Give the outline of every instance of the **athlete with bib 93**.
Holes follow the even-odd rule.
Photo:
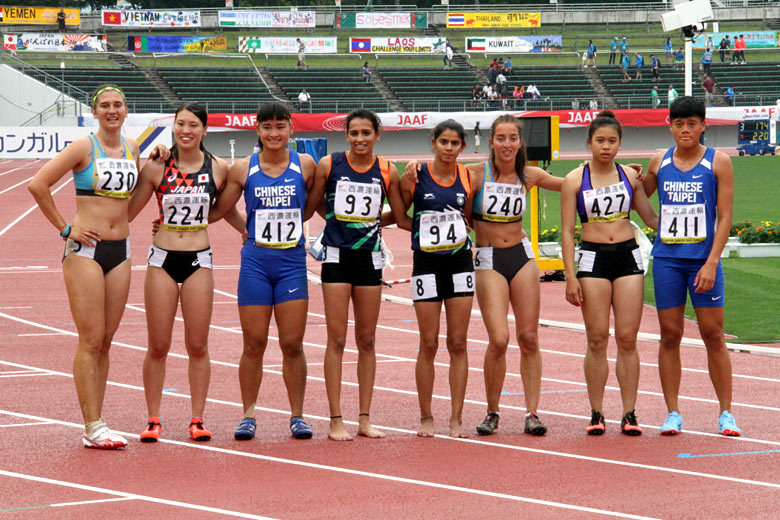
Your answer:
[[[726,154],[700,144],[700,137],[705,129],[705,107],[702,101],[685,95],[673,102],[669,110],[670,130],[676,144],[667,151],[657,153],[650,161],[644,183],[648,196],[657,189],[660,204],[658,233],[653,248],[653,272],[657,310],[661,331],[659,354],[659,372],[668,415],[660,431],[661,435],[676,435],[681,431],[683,422],[679,412],[678,399],[681,376],[680,346],[683,330],[685,304],[688,293],[696,314],[699,330],[706,347],[710,376],[720,405],[719,432],[727,436],[739,436],[741,432],[729,410],[732,403],[732,369],[723,331],[725,289],[724,276],[720,258],[732,225],[734,185],[732,162]]]

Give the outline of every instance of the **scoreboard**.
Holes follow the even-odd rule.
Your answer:
[[[768,119],[755,119],[751,120],[743,120],[738,123],[738,144],[768,144],[774,141],[770,135],[770,125],[771,121]]]

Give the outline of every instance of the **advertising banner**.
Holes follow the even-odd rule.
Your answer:
[[[451,13],[447,12],[447,28],[484,28],[529,27],[536,28],[541,26],[541,12],[479,12]]]
[[[298,51],[298,44],[295,37],[250,37],[239,37],[238,44],[238,51],[244,53],[287,54],[296,54]],[[337,53],[337,37],[302,37],[301,40],[305,45],[305,52],[308,54],[333,54]]]
[[[127,50],[131,52],[149,52],[182,53],[188,52],[197,53],[206,53],[223,51],[227,51],[227,41],[225,36],[212,37],[204,36],[135,36],[129,35],[127,38]]]
[[[87,51],[92,52],[107,52],[106,35],[72,34],[46,33],[8,33],[3,36],[3,50],[24,51],[69,52]]]
[[[515,36],[493,37],[465,37],[465,52],[504,53],[551,52],[560,52],[562,48],[562,35],[549,35],[547,36]]]
[[[444,53],[446,50],[446,39],[443,37],[418,37],[411,36],[407,37],[354,37],[350,38],[349,53],[398,54],[431,53]]]
[[[172,10],[168,11],[164,10],[102,10],[102,25],[107,26],[142,27],[156,27],[160,28],[175,27],[201,27],[201,16],[200,11]]]
[[[731,42],[731,49],[734,50],[734,38],[743,34],[747,48],[760,48],[775,47],[778,43],[777,31],[740,31],[736,33],[723,32],[696,34],[693,39],[693,48],[700,49],[705,48],[708,37],[712,37],[715,50],[717,53],[721,40],[728,35]]]
[[[0,24],[23,25],[57,25],[57,15],[60,9],[52,7],[45,8],[33,7],[9,7],[0,7]],[[80,10],[75,8],[63,8],[66,17],[65,22],[66,26],[80,26]]]
[[[357,12],[355,13],[337,13],[334,19],[336,28],[350,28],[367,29],[380,28],[384,29],[399,28],[423,28],[427,27],[427,13],[395,12]],[[418,23],[424,23],[424,25],[418,25]]]
[[[224,27],[253,27],[276,28],[302,28],[315,27],[315,11],[231,11],[219,11],[218,16],[218,25]]]

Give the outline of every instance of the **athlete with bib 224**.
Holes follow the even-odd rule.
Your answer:
[[[312,186],[316,164],[310,155],[288,150],[287,145],[293,131],[290,111],[281,103],[269,103],[261,106],[257,114],[257,132],[260,151],[238,161],[230,168],[226,185],[209,217],[209,223],[218,220],[232,211],[243,192],[246,205],[248,237],[242,250],[238,287],[238,307],[243,336],[243,350],[239,366],[239,379],[245,415],[233,434],[238,441],[252,439],[256,431],[255,406],[262,377],[263,356],[266,348],[271,317],[275,317],[283,359],[283,376],[292,413],[289,430],[296,439],[312,438],[312,427],[304,421],[302,415],[307,369],[303,343],[308,305],[308,285],[306,273],[306,254],[304,246],[303,223],[315,212],[318,201],[306,197]]]
[[[420,436],[433,436],[434,422],[431,407],[434,379],[434,360],[437,351],[442,301],[445,307],[447,330],[446,344],[450,357],[449,377],[451,397],[450,436],[466,438],[461,419],[468,373],[467,334],[474,293],[474,268],[466,218],[470,218],[472,187],[471,172],[457,162],[458,155],[465,149],[465,131],[458,122],[450,119],[438,124],[433,130],[431,143],[435,154],[435,161],[424,164],[416,175],[404,175],[401,180],[401,192],[406,209],[413,204],[412,229],[413,270],[411,281],[411,292],[420,332],[420,342],[416,367],[416,379],[421,416]]]
[[[184,338],[189,360],[188,372],[190,384],[192,416],[189,427],[190,438],[197,441],[211,440],[211,432],[204,427],[203,417],[210,378],[210,362],[208,350],[208,335],[211,319],[213,296],[212,253],[207,229],[209,212],[226,181],[228,166],[226,162],[210,154],[202,144],[207,130],[207,111],[200,105],[191,101],[176,109],[173,125],[175,144],[165,162],[147,161],[142,170],[140,181],[130,201],[129,217],[132,222],[152,195],[156,194],[161,228],[155,235],[149,250],[144,295],[148,333],[148,346],[143,365],[143,378],[149,419],[145,430],[140,435],[141,442],[157,442],[161,433],[160,410],[167,356],[171,346],[173,328],[177,307],[181,303],[185,331]],[[235,211],[227,220],[241,233],[244,228],[244,220]]]
[[[622,410],[621,433],[634,436],[642,434],[635,412],[640,372],[640,361],[636,343],[642,315],[644,272],[641,253],[628,215],[633,207],[648,226],[656,227],[657,218],[634,169],[614,163],[622,138],[622,127],[610,110],[603,110],[589,125],[587,143],[593,155],[589,162],[566,175],[561,192],[561,222],[562,250],[566,276],[566,298],[569,303],[581,307],[587,340],[584,369],[591,410],[591,420],[585,431],[591,435],[601,435],[606,431],[603,410],[604,391],[609,372],[607,353],[611,309],[614,316],[615,339],[617,346],[616,373],[621,392]],[[574,231],[577,214],[582,222],[582,240],[579,246],[577,271],[574,267],[575,249]]]
[[[128,200],[138,180],[139,149],[136,142],[121,136],[122,125],[128,113],[125,96],[116,85],[102,85],[92,94],[92,113],[99,125],[97,132],[75,140],[37,172],[28,187],[44,215],[59,231],[66,244],[62,265],[71,311],[79,337],[79,342],[73,365],[74,380],[85,425],[81,443],[87,448],[114,449],[126,446],[127,440],[108,429],[102,418],[102,409],[109,369],[109,350],[127,300],[130,282]],[[50,188],[72,169],[76,192],[76,213],[70,225],[56,208]]]
[[[323,236],[324,254],[321,275],[328,338],[324,366],[325,379],[330,409],[330,430],[327,437],[334,440],[352,440],[343,423],[340,402],[343,352],[346,342],[350,298],[353,302],[355,339],[358,352],[357,371],[359,387],[359,418],[358,435],[373,438],[385,437],[384,433],[372,427],[369,419],[376,368],[375,337],[381,301],[383,260],[381,232],[381,224],[408,221],[399,189],[399,181],[397,169],[384,158],[373,154],[373,149],[380,136],[380,121],[376,114],[362,108],[348,113],[345,122],[349,151],[333,153],[322,158],[317,166],[314,186],[310,194],[311,199],[324,199],[325,230]],[[382,215],[383,202],[387,198],[393,214]]]
[[[732,225],[734,185],[732,162],[726,154],[700,144],[700,137],[705,128],[705,107],[702,101],[684,95],[672,103],[669,110],[670,129],[676,145],[665,152],[659,152],[651,159],[644,182],[647,193],[652,194],[657,188],[660,204],[658,233],[652,251],[655,294],[661,333],[659,353],[659,374],[669,415],[661,428],[662,435],[675,435],[681,431],[683,422],[679,411],[678,400],[681,375],[680,345],[683,332],[685,302],[689,293],[697,319],[699,330],[707,352],[709,373],[720,405],[719,432],[730,437],[742,434],[730,411],[732,396],[732,369],[723,331],[725,289],[724,276],[720,258]]]

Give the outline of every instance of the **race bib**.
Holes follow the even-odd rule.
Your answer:
[[[371,184],[346,181],[337,181],[334,207],[336,219],[340,221],[351,222],[373,222],[380,217],[383,197],[380,184]]]
[[[269,248],[282,249],[296,247],[302,235],[302,221],[300,208],[292,208],[290,209],[264,209],[255,211],[255,239],[256,245]]]
[[[627,189],[623,181],[613,185],[583,191],[583,197],[586,213],[588,218],[588,222],[608,222],[628,217],[631,200]]]
[[[93,190],[96,195],[118,198],[128,198],[130,194],[133,190],[138,180],[138,173],[135,161],[128,159],[99,158],[95,160],[95,167],[93,177]]]
[[[484,186],[481,211],[483,219],[487,221],[500,222],[512,222],[521,220],[525,209],[525,189],[522,184],[514,185],[502,183],[491,182],[487,182]]]
[[[163,222],[163,229],[173,231],[185,232],[205,229],[208,225],[208,217],[210,205],[210,194],[165,194],[162,198]]]
[[[468,293],[474,291],[474,272],[464,272],[462,273],[456,273],[452,275],[453,285],[453,293]]]
[[[420,214],[420,249],[425,252],[430,252],[454,250],[464,245],[468,236],[464,219],[459,211],[445,211],[441,212],[431,212]]]
[[[691,243],[696,243],[704,241],[707,237],[706,214],[706,208],[704,204],[682,205],[669,205],[663,204],[661,210],[661,222],[659,231],[662,242],[668,244]]]
[[[493,247],[477,247],[475,250],[474,262],[474,266],[476,270],[493,270]]]
[[[411,294],[412,300],[420,300],[432,298],[436,298],[438,296],[436,280],[436,274],[426,274],[411,277]]]

